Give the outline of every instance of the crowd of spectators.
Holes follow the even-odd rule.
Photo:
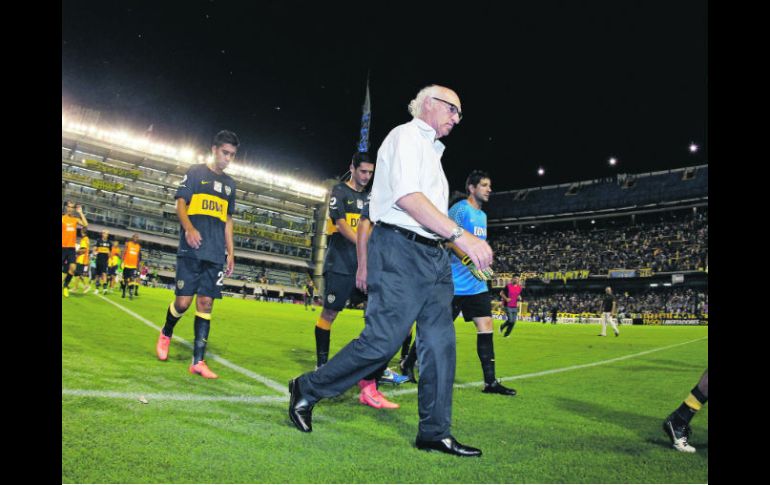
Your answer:
[[[701,211],[686,215],[667,214],[659,216],[657,221],[626,223],[614,220],[601,227],[579,228],[551,228],[547,225],[530,228],[504,231],[497,228],[490,231],[490,242],[495,254],[495,272],[535,272],[568,271],[588,269],[590,274],[606,274],[611,269],[634,269],[649,268],[654,272],[704,270],[708,263],[708,211]]]
[[[684,288],[664,288],[656,290],[648,290],[638,293],[617,292],[616,297],[618,313],[624,315],[646,313],[701,314],[708,313],[708,295],[707,291]],[[528,296],[526,289],[522,295],[522,301],[527,302],[529,312],[534,314],[549,313],[556,307],[559,313],[600,313],[603,293],[580,292],[568,293],[555,293],[547,295],[533,296]]]

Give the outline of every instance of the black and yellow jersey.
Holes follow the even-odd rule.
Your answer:
[[[202,242],[198,249],[191,248],[186,241],[184,229],[180,231],[180,239],[178,253],[179,257],[189,257],[224,264],[226,260],[225,227],[228,215],[233,215],[235,208],[235,181],[229,176],[225,174],[216,174],[205,164],[198,164],[191,167],[181,182],[174,199],[183,198],[187,205],[187,213],[193,226],[201,234]]]
[[[105,240],[100,237],[100,238],[95,241],[94,246],[96,249],[97,258],[107,261],[110,253],[111,245],[111,240]]]
[[[76,259],[77,264],[88,265],[90,260],[90,240],[87,236],[83,236],[80,241],[78,248],[78,252],[79,254]]]
[[[365,191],[357,192],[345,183],[338,183],[332,190],[329,203],[329,220],[327,224],[327,232],[330,236],[327,253],[324,264],[324,272],[331,272],[350,275],[356,273],[357,267],[356,245],[348,240],[337,230],[336,221],[340,219],[345,220],[354,232],[357,231],[358,225],[362,212],[369,203],[370,193]]]

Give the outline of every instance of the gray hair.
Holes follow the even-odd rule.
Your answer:
[[[437,85],[429,85],[418,92],[415,98],[411,100],[408,106],[409,113],[415,118],[419,117],[422,113],[422,107],[425,99],[430,96],[437,94],[441,87]]]

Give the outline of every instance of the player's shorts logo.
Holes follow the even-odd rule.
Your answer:
[[[332,293],[327,296],[327,301],[330,305],[331,304],[336,300],[336,296]]]
[[[177,282],[177,286],[179,290],[183,289],[184,285],[184,281],[182,280],[178,280]]]

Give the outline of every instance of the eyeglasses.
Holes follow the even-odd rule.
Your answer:
[[[454,104],[443,99],[435,97],[431,98],[442,102],[448,105],[449,107],[449,111],[452,115],[457,114],[460,120],[462,120],[463,116],[463,115],[460,109]]]

